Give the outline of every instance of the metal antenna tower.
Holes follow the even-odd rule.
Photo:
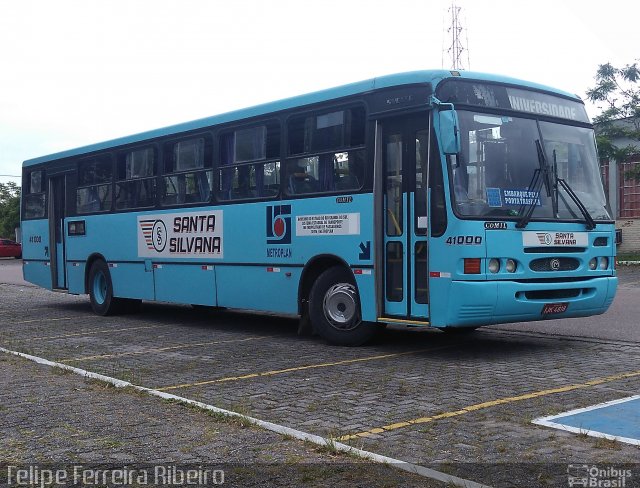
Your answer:
[[[445,51],[443,48],[443,68],[444,66],[444,51],[448,54],[450,62],[450,69],[459,70],[468,69],[470,66],[468,44],[468,38],[466,38],[466,31],[463,27],[460,18],[461,7],[456,4],[456,0],[452,0],[451,6],[446,10],[450,16],[451,23],[447,31],[447,35],[450,39],[450,45]],[[462,40],[463,30],[465,33],[465,41]],[[466,65],[464,58],[464,53],[466,53]]]

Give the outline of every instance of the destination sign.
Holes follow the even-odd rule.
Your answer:
[[[507,93],[512,109],[527,112],[579,121],[589,122],[583,105],[572,101],[540,93],[517,89],[507,88]]]
[[[589,123],[584,104],[577,100],[542,92],[492,83],[468,80],[448,80],[438,87],[436,95],[442,102],[506,109],[575,121]]]

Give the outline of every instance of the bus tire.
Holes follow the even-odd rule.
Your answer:
[[[92,265],[89,272],[88,283],[88,289],[92,308],[95,314],[103,316],[112,315],[120,312],[124,304],[123,300],[113,296],[113,288],[108,265],[102,260],[97,260]]]
[[[371,339],[376,331],[375,324],[361,321],[360,300],[353,276],[346,268],[339,266],[334,266],[323,272],[317,279],[311,288],[309,304],[309,313],[314,330],[327,341],[336,345],[353,346],[361,345]]]

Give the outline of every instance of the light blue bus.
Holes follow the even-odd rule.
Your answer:
[[[364,344],[382,323],[441,328],[446,331],[465,331],[489,324],[602,314],[608,309],[616,293],[614,224],[604,194],[592,126],[579,97],[544,86],[489,74],[436,70],[386,76],[26,161],[23,168],[22,224],[25,279],[44,288],[89,295],[93,310],[100,315],[136,311],[144,300],[295,314],[328,342],[346,345]]]

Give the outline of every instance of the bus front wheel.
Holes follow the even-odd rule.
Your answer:
[[[113,288],[109,269],[106,263],[101,260],[93,262],[89,272],[88,286],[91,305],[94,312],[99,315],[104,316],[111,315],[119,312],[125,303],[122,300],[113,296]]]
[[[376,330],[375,324],[361,321],[360,302],[359,295],[352,274],[345,268],[338,266],[334,266],[323,272],[314,283],[310,292],[309,309],[310,318],[315,331],[326,340],[336,345],[355,346],[363,344],[373,336]]]

